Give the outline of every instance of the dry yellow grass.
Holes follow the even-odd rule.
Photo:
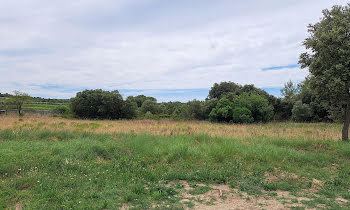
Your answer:
[[[311,123],[278,123],[256,124],[243,125],[237,124],[221,124],[202,121],[178,121],[163,120],[159,121],[153,120],[88,120],[68,119],[56,118],[48,116],[35,116],[35,115],[20,117],[12,115],[8,116],[2,115],[0,118],[0,130],[10,129],[17,130],[23,129],[26,130],[64,130],[80,132],[85,131],[100,133],[147,133],[157,135],[168,135],[183,134],[187,135],[204,133],[212,136],[233,137],[239,139],[262,137],[274,138],[297,139],[332,140],[337,140],[341,139],[341,124]]]

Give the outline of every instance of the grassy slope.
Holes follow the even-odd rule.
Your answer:
[[[150,135],[120,134],[116,135],[68,132],[62,131],[16,131],[6,130],[0,132],[0,207],[12,207],[18,202],[22,202],[24,208],[37,209],[76,208],[99,209],[105,208],[112,209],[121,207],[123,203],[142,208],[150,207],[155,203],[178,207],[178,191],[181,186],[176,185],[167,187],[165,183],[178,180],[200,183],[227,183],[231,186],[254,195],[267,194],[264,190],[273,191],[280,189],[312,198],[304,205],[313,206],[320,204],[336,209],[342,207],[334,201],[340,197],[350,199],[350,144],[341,142],[327,141],[271,139],[266,138],[239,140],[224,138],[214,138],[204,135],[154,136]],[[266,181],[263,174],[272,173],[277,169],[282,174],[295,174],[299,177],[283,176],[276,181]],[[311,188],[313,178],[325,183],[315,194],[304,195],[302,192]],[[343,208],[350,208],[349,202],[343,206]]]

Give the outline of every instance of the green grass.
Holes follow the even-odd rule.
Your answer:
[[[22,108],[25,109],[42,110],[55,110],[55,109],[63,106],[69,108],[69,105],[63,105],[47,104],[24,104]]]
[[[40,131],[18,131],[6,130],[0,132],[0,208],[13,208],[17,202],[21,202],[24,208],[33,209],[113,209],[120,208],[124,204],[140,209],[149,208],[154,204],[164,207],[182,208],[179,203],[181,186],[177,184],[170,185],[166,183],[186,180],[196,186],[191,194],[206,193],[211,188],[198,186],[194,183],[215,184],[225,183],[253,196],[270,195],[277,190],[285,190],[297,194],[312,187],[312,178],[324,182],[324,186],[308,197],[312,200],[305,202],[305,206],[316,207],[321,203],[327,208],[350,208],[349,202],[341,205],[334,200],[341,197],[350,200],[350,144],[342,142],[301,140],[269,139],[265,138],[240,140],[219,137],[213,138],[206,135],[176,136],[160,136],[128,134],[114,135],[70,132]],[[282,177],[277,182],[269,182],[264,179],[264,173],[274,173],[277,167],[281,173],[292,173],[297,175],[299,179],[292,179],[288,176]]]

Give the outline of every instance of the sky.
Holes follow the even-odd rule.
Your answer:
[[[79,91],[86,89],[120,90],[123,96],[142,94],[155,97],[160,101],[186,101],[195,99],[204,100],[214,83],[230,81],[242,84],[252,84],[280,97],[279,91],[288,80],[300,83],[308,74],[307,69],[299,69],[298,60],[300,53],[305,51],[302,42],[308,36],[307,25],[318,21],[322,16],[322,10],[337,4],[344,5],[348,2],[341,0],[247,0],[243,1],[225,0],[52,0],[2,0],[0,6],[0,93],[11,92],[19,90],[34,96],[50,98],[72,98]]]

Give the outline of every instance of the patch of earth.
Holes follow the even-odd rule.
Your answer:
[[[290,209],[294,207],[302,207],[301,201],[306,200],[310,200],[309,198],[297,197],[289,194],[289,192],[283,191],[276,191],[277,196],[271,197],[260,197],[250,196],[246,193],[238,192],[238,189],[232,189],[227,185],[211,185],[197,184],[197,186],[207,186],[211,188],[208,192],[198,195],[194,195],[187,193],[194,189],[185,181],[180,181],[180,183],[184,185],[183,191],[181,193],[182,198],[184,198],[180,201],[185,207],[189,202],[195,205],[192,207],[188,207],[187,209],[193,208],[194,209],[212,210],[216,209],[227,210],[254,209],[270,209],[275,210],[286,209]],[[290,201],[293,199],[299,202],[285,202]]]
[[[265,182],[267,182],[274,183],[280,181],[278,180],[286,179],[294,181],[299,180],[299,181],[310,182],[312,183],[311,187],[309,189],[305,190],[302,191],[303,194],[307,194],[312,195],[316,193],[324,186],[324,182],[316,179],[313,179],[311,180],[303,177],[301,178],[297,175],[293,173],[289,173],[282,171],[281,171],[277,168],[275,168],[273,172],[265,172],[264,176],[265,178]]]
[[[301,196],[295,196],[286,191],[278,190],[273,192],[274,195],[267,195],[272,192],[264,191],[264,196],[252,196],[240,191],[237,189],[233,189],[228,185],[223,184],[219,185],[195,184],[196,185],[190,184],[186,181],[182,180],[181,181],[168,183],[165,187],[170,187],[179,184],[183,186],[179,193],[180,203],[185,209],[217,210],[216,209],[224,210],[263,209],[279,210],[296,208],[300,207],[304,209],[312,209],[325,208],[325,206],[320,204],[315,208],[309,208],[301,203],[305,201],[311,201],[311,198]],[[312,179],[312,187],[306,192],[317,191],[322,187],[324,183],[316,179]],[[205,193],[201,194],[191,193],[198,187],[209,187],[208,191],[204,191]],[[336,198],[337,203],[342,204],[346,203],[349,201],[343,198]],[[124,203],[122,209],[128,209],[131,207]],[[296,179],[297,175],[287,175]],[[160,207],[156,204],[151,207],[154,208]],[[144,187],[148,190],[148,186]]]
[[[15,209],[16,210],[22,210],[22,205],[19,201],[17,204],[16,202]]]

